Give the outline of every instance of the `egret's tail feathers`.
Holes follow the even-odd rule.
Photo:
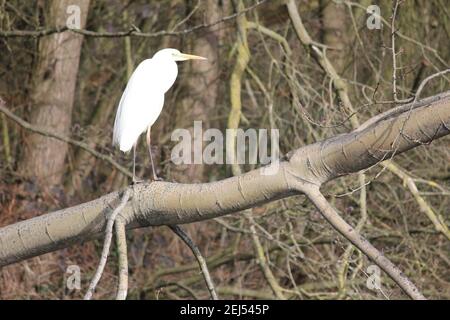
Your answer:
[[[132,139],[134,138],[126,135],[120,134],[120,129],[115,127],[114,129],[113,136],[113,146],[118,146],[121,151],[124,152],[129,152],[133,146],[136,139]]]
[[[118,143],[119,147],[119,149],[123,152],[128,152],[132,149],[133,145],[133,143],[129,143],[122,141]]]

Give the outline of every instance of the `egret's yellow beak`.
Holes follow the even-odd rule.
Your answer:
[[[180,53],[178,54],[176,54],[175,57],[176,61],[196,60],[207,60],[207,58],[195,55]]]

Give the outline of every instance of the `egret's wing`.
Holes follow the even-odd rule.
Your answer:
[[[158,76],[161,75],[160,67],[151,59],[147,59],[140,64],[133,73],[121,98],[115,119],[113,137],[113,145],[119,145],[119,149],[126,152],[130,150],[141,134],[151,125],[156,121],[162,109],[164,102],[164,93],[158,84]]]

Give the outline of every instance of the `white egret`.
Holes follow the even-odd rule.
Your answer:
[[[181,53],[179,50],[169,48],[158,51],[151,59],[147,59],[141,62],[131,76],[121,98],[116,115],[113,134],[113,145],[118,145],[120,150],[124,152],[129,152],[133,147],[133,182],[136,182],[135,173],[135,161],[136,145],[139,137],[143,132],[147,130],[147,141],[154,179],[158,179],[154,167],[151,148],[151,140],[150,135],[151,127],[159,116],[162,110],[164,102],[164,95],[171,87],[175,81],[178,73],[177,61],[184,61],[193,59],[206,60],[206,58],[194,55]]]

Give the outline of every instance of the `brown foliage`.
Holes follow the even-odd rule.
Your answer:
[[[86,36],[82,44],[79,68],[66,71],[77,80],[73,95],[73,110],[66,104],[65,133],[75,139],[87,142],[100,153],[111,154],[125,167],[130,167],[131,158],[114,151],[110,145],[114,112],[127,78],[127,56],[133,65],[150,56],[159,48],[169,46],[188,51],[214,51],[217,63],[197,77],[194,65],[180,65],[179,79],[167,95],[165,107],[156,127],[159,170],[166,180],[181,180],[180,176],[205,181],[214,181],[232,175],[228,166],[206,166],[199,170],[188,168],[175,172],[169,162],[171,146],[170,134],[174,128],[190,128],[197,117],[184,115],[190,112],[206,120],[206,126],[225,129],[230,108],[230,74],[234,66],[237,35],[236,18],[175,37],[130,37],[131,51],[127,51],[125,37],[110,38]],[[284,152],[351,130],[349,115],[330,84],[330,79],[297,39],[282,1],[272,1],[246,13],[248,20],[269,28],[282,37],[292,52],[288,54],[283,44],[256,28],[248,29],[247,39],[251,57],[241,87],[242,109],[240,128],[280,128],[280,148]],[[368,259],[355,251],[348,257],[344,288],[338,282],[338,272],[348,243],[330,228],[312,205],[299,197],[278,201],[252,210],[253,218],[272,271],[287,296],[296,299],[336,298],[351,299],[404,298],[403,293],[386,277],[381,278],[385,295],[366,289]],[[57,173],[65,181],[56,185],[50,176],[37,179],[29,172],[38,174],[30,159],[42,164],[51,159],[37,158],[23,149],[38,147],[42,142],[30,142],[27,132],[0,116],[0,227],[50,211],[90,200],[127,184],[126,177],[100,160],[63,143],[48,145],[52,154],[60,154],[60,144],[69,149]],[[361,232],[414,279],[427,297],[437,299],[450,299],[449,266],[450,241],[435,229],[410,191],[396,175],[378,165],[366,171],[368,219]],[[313,40],[326,42],[329,60],[346,81],[350,98],[361,122],[396,105],[392,100],[392,69],[390,19],[391,1],[381,1],[382,16],[387,20],[381,30],[368,30],[365,26],[366,13],[356,6],[339,7],[340,23],[329,23],[330,7],[323,12],[323,1],[298,1],[303,22]],[[189,249],[165,227],[135,230],[129,234],[130,299],[207,298],[208,293]],[[224,298],[274,298],[273,293],[259,267],[249,231],[251,223],[241,214],[190,225],[186,229],[206,257],[220,296]],[[408,1],[401,4],[396,23],[399,33],[396,38],[398,99],[411,98],[422,80],[432,74],[448,68],[450,53],[448,43],[450,22],[445,12],[446,1],[434,0],[414,4]],[[70,292],[65,289],[66,267],[75,263],[82,269],[82,288],[86,288],[98,262],[102,241],[94,241],[35,258],[3,268],[0,272],[0,299],[64,299],[81,298],[84,290]],[[128,31],[132,24],[146,33],[161,30],[181,31],[202,23],[213,23],[202,3],[196,8],[192,1],[138,1],[94,1],[90,6],[85,29],[111,32]],[[25,37],[3,38],[0,33],[0,93],[14,113],[32,122],[37,122],[35,94],[45,83],[40,80],[36,88],[32,83],[39,75],[38,63],[44,38]],[[429,207],[448,222],[450,211],[450,161],[449,137],[427,146],[420,147],[396,158],[396,163],[412,177]],[[0,5],[0,30],[37,30],[43,28],[41,2],[6,1]],[[356,226],[361,216],[360,185],[357,176],[348,176],[326,186],[326,192],[349,223]],[[110,260],[95,297],[106,300],[114,297],[117,269],[115,259]],[[449,89],[448,75],[428,83],[421,97]],[[139,175],[150,177],[150,168],[146,150],[138,150]],[[198,77],[207,82],[197,85],[207,91],[204,97],[199,93],[192,97]],[[234,6],[224,6],[221,17],[233,14]],[[53,88],[38,93],[47,97]]]

